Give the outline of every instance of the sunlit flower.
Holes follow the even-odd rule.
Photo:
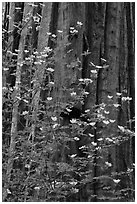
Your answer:
[[[88,134],[90,137],[94,137],[94,135],[90,133]]]
[[[57,117],[53,116],[55,117],[51,117],[51,118],[53,121],[57,121]]]
[[[79,141],[80,139],[78,137],[74,137],[74,140]]]
[[[51,32],[47,32],[47,35],[51,35]]]
[[[65,109],[69,112],[73,111],[71,109],[67,108]]]
[[[71,92],[71,94],[70,92],[71,96],[76,96],[76,92]]]
[[[111,119],[109,120],[112,124],[113,123],[116,121]]]
[[[96,123],[97,122],[90,122],[89,125],[94,126]]]
[[[84,24],[82,22],[78,21],[77,20],[77,25],[82,26]]]
[[[94,146],[97,146],[97,143],[93,142],[90,143]]]
[[[100,138],[96,140],[101,141],[104,140],[102,139],[104,138]]]
[[[52,100],[52,97],[47,97],[47,100],[50,101]]]
[[[56,38],[56,35],[54,34],[51,35],[53,36],[51,37]]]
[[[109,167],[111,167],[113,165],[109,162],[105,162],[105,164]]]
[[[74,181],[71,182],[68,182],[72,185],[76,185],[78,183]]]
[[[107,111],[104,111],[105,114],[109,114],[111,112]]]
[[[109,121],[107,120],[103,120],[103,123],[107,125],[108,123],[109,125]]]
[[[116,94],[117,96],[121,96],[122,94],[123,93],[119,93],[117,92]]]
[[[54,69],[52,68],[47,68],[47,71],[54,72]]]
[[[110,95],[106,96],[110,99],[112,99],[114,97]]]
[[[74,27],[70,27],[70,30],[74,30],[75,28]]]
[[[28,111],[24,111],[23,110],[22,115],[27,115],[28,113]]]
[[[130,97],[122,97],[122,101],[129,101],[133,99]]]
[[[120,104],[113,104],[115,108],[116,106],[116,108],[120,106]]]
[[[33,188],[36,190],[40,190],[40,188],[41,187],[37,186]]]
[[[119,183],[120,181],[120,179],[114,179],[112,180],[116,183]]]
[[[97,71],[95,70],[91,70],[91,73],[96,74],[97,74]]]
[[[53,125],[54,130],[58,125],[57,123]]]
[[[78,121],[75,119],[70,120],[71,123],[76,123]]]
[[[56,30],[60,33],[64,32],[61,30],[60,30]]]

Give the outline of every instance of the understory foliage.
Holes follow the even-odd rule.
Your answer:
[[[72,87],[63,87],[69,97],[69,101],[54,100],[54,89],[56,82],[54,79],[54,69],[56,62],[56,55],[57,49],[53,50],[46,46],[43,51],[39,53],[36,49],[34,50],[29,46],[24,52],[24,59],[20,65],[22,71],[19,96],[16,95],[16,87],[6,83],[3,87],[3,159],[2,163],[3,171],[3,188],[7,180],[7,168],[9,157],[9,150],[11,142],[11,134],[10,136],[12,117],[13,105],[18,100],[18,123],[17,132],[15,136],[15,144],[14,155],[12,159],[13,163],[13,167],[11,171],[10,181],[6,185],[7,196],[5,201],[10,202],[34,202],[62,201],[93,201],[97,199],[99,201],[134,201],[134,189],[129,187],[133,177],[134,171],[134,163],[132,162],[125,169],[125,171],[114,171],[114,164],[108,157],[108,152],[112,149],[119,149],[125,143],[132,143],[134,136],[134,132],[130,130],[129,122],[126,127],[116,124],[117,130],[115,134],[110,132],[110,135],[102,135],[102,132],[109,126],[113,125],[118,122],[109,116],[109,110],[114,107],[117,112],[123,103],[129,104],[132,99],[127,95],[120,93],[116,94],[117,100],[121,103],[113,103],[113,96],[107,95],[108,104],[103,103],[93,105],[92,110],[84,108],[84,102],[90,93],[86,91],[89,84],[93,82],[97,77],[98,69],[103,68],[95,65],[91,62],[92,67],[90,75],[90,78],[79,78],[77,82],[77,90]],[[14,53],[7,51],[3,56],[3,73],[7,78],[9,69],[17,63],[17,58],[13,59]],[[40,90],[40,96],[37,109],[35,109],[33,101],[35,94]],[[83,69],[78,65],[82,62],[75,61],[68,65],[70,69]],[[41,82],[40,73],[36,73],[39,65],[45,71]],[[56,35],[49,33],[51,39],[56,45]],[[97,189],[102,189],[103,194],[96,194]],[[99,170],[103,173],[96,173],[96,166]],[[80,108],[76,108],[79,101],[81,105]],[[11,74],[16,77],[16,70]],[[124,182],[125,178],[127,181],[126,185]]]

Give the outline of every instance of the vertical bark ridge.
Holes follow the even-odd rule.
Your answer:
[[[35,136],[35,132],[37,123],[37,117],[39,105],[40,98],[42,97],[43,100],[42,94],[46,95],[48,94],[44,91],[44,93],[42,93],[41,86],[42,83],[44,79],[45,67],[43,64],[36,66],[36,70],[33,77],[34,81],[35,81],[33,86],[34,90],[32,94],[33,99],[32,104],[33,109],[32,112],[33,123],[32,126],[32,130],[31,132],[33,140],[34,140]],[[49,35],[48,37],[47,33],[48,33],[50,29],[51,15],[53,11],[52,8],[52,3],[45,3],[43,8],[42,15],[42,19],[40,25],[40,29],[38,37],[38,41],[37,50],[39,54],[43,52],[48,46]],[[45,58],[45,62],[46,64],[46,60]]]
[[[17,51],[15,50],[18,50],[19,42],[20,38],[21,26],[23,14],[24,7],[24,3],[17,2],[15,3],[14,14],[14,24],[13,26],[14,28],[12,32],[13,37],[12,50],[13,56],[11,60],[11,64],[12,63],[15,65],[14,68],[12,66],[9,70],[9,76],[7,78],[7,84],[8,82],[11,86],[12,88],[15,84],[15,76],[11,74],[13,74],[16,70],[17,58]]]
[[[127,33],[128,39],[127,37],[128,54],[128,80],[129,88],[128,86],[129,91],[128,92],[130,97],[132,97],[132,99],[130,103],[130,119],[133,120],[135,115],[135,83],[134,74],[135,76],[134,69],[134,60],[135,62],[134,55],[134,27],[132,13],[132,5],[129,3],[125,3],[126,7],[127,24],[128,30],[127,28]],[[132,129],[130,130],[134,130],[134,121],[133,121],[130,128]]]

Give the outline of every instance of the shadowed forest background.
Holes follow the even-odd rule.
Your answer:
[[[2,2],[2,88],[3,94],[2,121],[2,139],[3,197],[4,202],[101,202],[133,202],[135,198],[135,118],[135,42],[135,2],[32,2]]]

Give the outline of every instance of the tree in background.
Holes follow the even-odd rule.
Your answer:
[[[135,18],[134,3],[121,2],[117,3],[93,2],[46,2],[42,3],[38,2],[33,3],[23,2],[5,2],[2,6],[2,22],[3,82],[3,201],[89,201],[134,201],[134,167],[135,157],[134,148],[134,122],[135,108],[134,51]]]

